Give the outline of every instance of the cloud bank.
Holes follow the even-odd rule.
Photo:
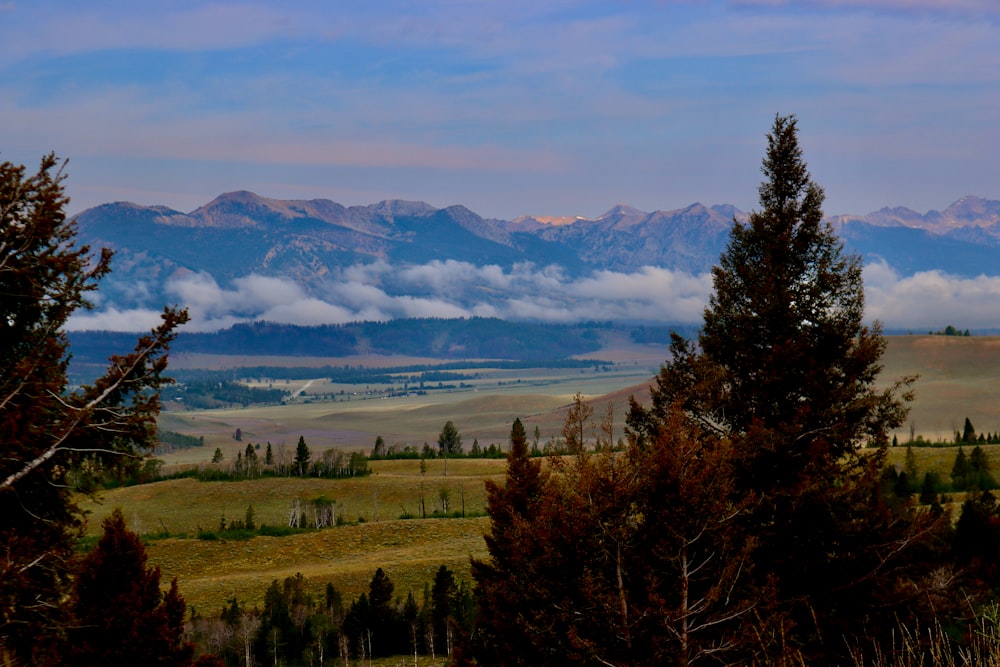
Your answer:
[[[383,262],[355,265],[341,269],[330,279],[309,290],[287,278],[250,274],[223,286],[207,273],[191,274],[170,280],[163,289],[167,300],[188,308],[192,319],[187,331],[213,331],[246,321],[263,320],[302,325],[338,324],[356,321],[384,321],[400,318],[433,318],[490,317],[558,323],[605,321],[689,324],[700,322],[712,288],[710,274],[695,275],[648,266],[631,273],[599,270],[583,277],[572,277],[556,266],[541,267],[527,262],[507,269],[451,260],[396,267]],[[974,330],[1000,327],[1000,277],[959,278],[936,270],[904,277],[884,263],[866,265],[865,276],[868,319],[882,321],[887,328],[920,330],[953,325]],[[109,303],[99,310],[78,313],[68,322],[70,330],[145,330],[159,322],[159,309],[145,308],[122,310]]]

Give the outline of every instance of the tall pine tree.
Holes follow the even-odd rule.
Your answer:
[[[756,498],[755,507],[740,518],[744,529],[760,541],[754,555],[756,576],[777,582],[777,602],[795,628],[793,636],[805,655],[842,652],[850,642],[866,640],[898,617],[909,619],[928,598],[922,568],[912,555],[927,547],[931,517],[912,515],[905,506],[895,515],[881,497],[880,482],[889,430],[903,424],[914,378],[901,378],[883,388],[877,386],[885,344],[879,324],[864,325],[864,297],[860,257],[849,255],[822,213],[823,191],[812,180],[799,147],[795,117],[776,116],[761,169],[765,178],[759,188],[760,206],[745,224],[734,220],[729,243],[713,273],[714,288],[696,344],[672,334],[671,358],[659,371],[648,408],[631,403],[628,425],[639,441],[653,441],[675,404],[704,429],[732,439],[735,452],[735,498]]]
[[[524,635],[525,629],[519,618],[533,585],[526,560],[530,558],[527,541],[524,536],[525,525],[535,514],[544,479],[539,463],[531,459],[525,430],[520,419],[515,419],[511,429],[505,485],[501,486],[490,480],[486,481],[487,511],[491,519],[491,528],[485,539],[490,559],[472,561],[472,573],[479,602],[479,619],[476,632],[477,654],[485,664],[532,664],[532,655],[527,652],[530,645]]]

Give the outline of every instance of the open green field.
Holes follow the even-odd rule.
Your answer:
[[[420,475],[419,460],[371,462],[372,475],[353,479],[273,478],[235,482],[202,482],[192,479],[180,479],[105,491],[98,502],[89,501],[84,504],[89,513],[88,534],[99,535],[101,520],[119,506],[132,530],[148,535],[166,531],[173,537],[151,540],[147,546],[151,563],[161,567],[165,583],[177,576],[186,600],[202,610],[220,608],[230,597],[258,605],[269,583],[301,572],[317,594],[331,581],[350,599],[363,592],[376,568],[383,567],[403,597],[411,588],[418,596],[442,563],[468,580],[469,558],[485,556],[485,479],[503,480],[504,460],[449,460],[447,477],[444,473],[444,460],[428,460],[425,475]],[[256,522],[274,526],[286,526],[291,505],[295,498],[305,502],[321,496],[333,500],[347,525],[278,537],[257,536],[249,540],[198,540],[199,530],[217,530],[221,517],[243,520],[247,506],[253,505]],[[439,507],[443,489],[449,497],[449,512],[462,511],[463,497],[467,518],[399,520],[403,513],[418,515],[419,497],[423,491],[428,514]]]
[[[173,538],[152,540],[148,546],[151,562],[161,567],[166,581],[176,576],[189,603],[212,614],[231,597],[258,605],[269,582],[301,572],[317,593],[331,581],[350,599],[364,591],[376,567],[383,567],[395,583],[397,594],[419,593],[441,563],[468,578],[469,558],[485,556],[484,480],[503,478],[503,460],[449,460],[447,477],[441,460],[429,460],[423,477],[418,460],[372,461],[372,476],[342,480],[275,478],[237,482],[203,482],[181,479],[105,492],[100,503],[88,502],[90,535],[100,533],[100,519],[118,506],[135,529],[148,535],[166,530]],[[578,390],[592,403],[597,420],[614,404],[616,426],[621,433],[629,394],[648,402],[648,383],[666,353],[665,348],[645,347],[604,351],[593,356],[618,361],[613,371],[483,371],[464,389],[385,399],[345,395],[337,400],[318,400],[315,395],[340,392],[322,379],[298,382],[303,392],[293,404],[242,409],[165,413],[160,427],[205,438],[205,446],[162,456],[169,467],[208,463],[216,447],[221,447],[228,463],[251,442],[272,442],[276,456],[291,459],[298,436],[304,436],[315,456],[332,447],[369,452],[378,434],[388,444],[434,445],[444,421],[453,420],[467,450],[476,438],[484,448],[491,443],[506,444],[512,420],[521,417],[531,439],[537,425],[541,443],[558,435],[570,400]],[[969,417],[978,431],[1000,431],[1000,337],[905,336],[889,338],[883,380],[919,374],[910,422],[896,432],[901,442],[909,439],[911,430],[929,440],[948,439]],[[285,526],[292,501],[322,497],[336,501],[338,514],[350,525],[280,537],[258,537],[245,541],[209,541],[194,539],[199,530],[217,530],[221,517],[240,520],[251,503],[258,523]],[[935,471],[947,480],[956,448],[914,448],[920,472]],[[442,493],[448,496],[451,510],[460,510],[463,496],[468,519],[399,520],[400,515],[417,515],[421,493],[429,513],[439,506]],[[985,446],[995,471],[1000,469],[1000,446]],[[902,467],[905,449],[890,450],[890,461]],[[237,427],[242,431],[242,443],[232,440]]]

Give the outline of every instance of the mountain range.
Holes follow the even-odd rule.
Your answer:
[[[745,221],[749,214],[730,205],[707,206],[697,203],[677,210],[646,212],[619,204],[596,218],[552,218],[527,216],[511,220],[484,218],[460,204],[439,209],[423,202],[390,200],[367,206],[344,206],[329,200],[278,200],[243,191],[224,194],[188,214],[165,207],[116,202],[89,209],[76,216],[80,242],[117,251],[112,276],[101,285],[101,305],[122,308],[156,307],[168,299],[167,284],[181,276],[208,275],[220,286],[249,274],[290,280],[310,294],[319,294],[333,282],[345,280],[345,270],[374,264],[402,267],[454,262],[509,271],[518,266],[555,267],[568,280],[601,272],[632,273],[644,267],[658,267],[697,276],[708,271],[723,251],[732,220]],[[887,208],[865,215],[835,215],[828,218],[849,251],[861,255],[866,263],[883,261],[904,276],[935,269],[956,276],[1000,275],[1000,265],[995,260],[1000,240],[1000,202],[968,195],[945,209],[924,214],[902,207]],[[425,283],[413,284],[404,273],[383,271],[374,279],[383,293],[418,297],[432,290]],[[489,288],[480,286],[478,298],[488,298]]]

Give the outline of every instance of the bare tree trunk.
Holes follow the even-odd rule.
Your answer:
[[[435,636],[433,627],[433,623],[428,623],[426,628],[426,632],[425,636],[431,653],[432,662],[436,660],[435,649]]]
[[[413,646],[414,667],[417,667],[418,646],[417,643],[417,624],[415,621],[410,623],[411,635],[412,646]]]
[[[349,658],[349,643],[347,635],[341,631],[338,636],[338,646],[342,660],[343,660],[344,667],[350,667]]]
[[[622,622],[622,633],[626,646],[627,654],[631,660],[632,654],[632,650],[629,623],[629,617],[628,602],[623,580],[622,563],[623,558],[622,555],[621,544],[616,544],[616,574],[618,593],[620,602]]]
[[[680,632],[680,645],[679,664],[684,665],[689,665],[689,595],[690,579],[688,567],[687,550],[687,544],[685,544],[680,553],[681,579],[681,591],[680,614],[681,627]]]

